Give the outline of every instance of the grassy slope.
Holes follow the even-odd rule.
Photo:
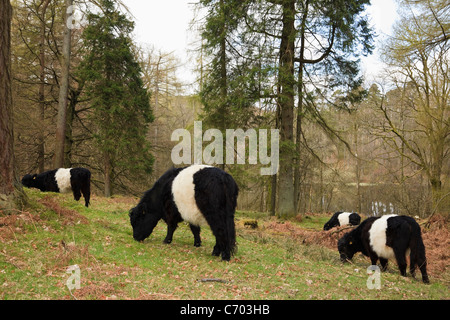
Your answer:
[[[312,244],[307,245],[283,232],[273,232],[264,226],[269,218],[259,213],[237,213],[238,252],[230,262],[224,262],[210,255],[215,241],[208,227],[202,229],[203,246],[199,248],[193,247],[193,237],[187,225],[181,224],[175,233],[173,243],[169,245],[162,244],[166,230],[165,224],[160,222],[151,236],[141,244],[133,240],[127,211],[137,203],[137,199],[119,198],[110,199],[94,197],[90,208],[86,208],[71,199],[71,195],[49,194],[28,190],[28,194],[34,204],[27,212],[19,213],[14,221],[0,223],[0,299],[277,299],[450,299],[448,290],[449,280],[448,274],[431,277],[431,285],[425,285],[420,281],[400,276],[395,264],[391,263],[389,271],[381,276],[382,286],[381,290],[370,290],[366,287],[368,260],[362,257],[353,260],[353,264],[342,265],[335,250]],[[81,288],[70,292],[65,284],[68,278],[67,267],[76,264],[81,268]],[[320,230],[327,217],[313,216],[301,223],[291,222],[306,228]],[[258,220],[259,227],[255,230],[244,227],[243,221],[249,218]],[[224,281],[206,281],[205,279],[219,279]]]

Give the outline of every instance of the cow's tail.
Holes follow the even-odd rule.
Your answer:
[[[237,205],[237,200],[239,189],[236,183],[230,174],[226,174],[224,183],[226,196],[226,203],[225,207],[226,213],[226,221],[227,243],[230,250],[232,256],[237,250],[236,235],[234,217],[235,212]]]
[[[88,207],[90,203],[91,189],[90,184],[91,186],[91,173],[88,169],[84,169],[81,174],[82,176],[82,180],[81,178],[82,183],[81,187],[81,191],[85,199],[85,206]]]
[[[427,273],[426,269],[427,267],[427,263],[425,247],[422,237],[421,233],[421,229],[419,225],[415,220],[411,218],[410,227],[411,225],[411,235],[409,247],[410,249],[410,270],[411,274],[415,274],[414,273],[416,266],[421,270],[422,276],[424,282],[429,282]]]

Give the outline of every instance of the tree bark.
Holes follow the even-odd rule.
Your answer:
[[[303,103],[303,81],[304,61],[305,41],[306,19],[308,15],[309,1],[306,1],[304,11],[300,28],[300,58],[298,70],[297,88],[298,100],[297,112],[296,127],[296,140],[295,138],[296,148],[295,162],[294,173],[294,208],[296,215],[299,211],[300,201],[300,172],[301,142],[300,144],[302,133]]]
[[[111,197],[112,193],[112,189],[111,176],[112,167],[111,163],[110,156],[107,152],[105,152],[104,159],[104,193],[105,197]]]
[[[12,209],[21,208],[26,202],[26,198],[18,183],[15,183],[14,148],[13,111],[11,84],[11,30],[12,8],[9,0],[0,0],[0,212],[4,211],[7,212]]]
[[[13,193],[14,189],[13,182],[14,174],[13,133],[13,121],[12,104],[11,81],[11,57],[10,52],[11,46],[10,42],[11,26],[11,19],[12,9],[9,0],[0,0],[0,194],[9,195]]]
[[[278,186],[279,199],[278,208],[280,217],[289,217],[295,215],[294,202],[293,169],[294,155],[293,148],[294,144],[293,137],[294,100],[295,92],[294,62],[295,34],[295,1],[290,0],[283,1],[282,35],[280,47],[280,55],[279,76],[280,91],[278,101],[281,113],[280,134],[280,154],[279,187]]]
[[[227,108],[228,92],[227,66],[226,49],[227,49],[226,42],[227,29],[226,26],[226,15],[225,11],[224,0],[220,0],[220,8],[222,15],[222,22],[223,24],[221,28],[220,53],[220,70],[221,78],[220,89],[222,101],[220,106],[221,122],[221,128],[222,133],[225,133],[226,127]],[[223,170],[225,170],[225,160],[218,166]],[[225,157],[225,145],[222,153]]]
[[[39,84],[39,89],[38,93],[39,97],[39,114],[40,126],[44,128],[45,114],[45,56],[46,14],[47,9],[49,4],[51,0],[43,0],[41,3],[42,7],[41,16],[41,27],[40,31],[39,54],[39,64],[40,70],[39,75],[40,79]],[[40,130],[38,137],[38,172],[41,173],[45,171],[45,134],[44,130]]]
[[[68,102],[67,114],[66,123],[64,151],[64,167],[69,169],[72,165],[72,149],[74,141],[73,132],[73,124],[76,114],[76,107],[79,101],[78,100],[82,90],[84,84],[82,82],[77,89],[69,89],[69,96],[70,98]]]
[[[59,94],[58,111],[57,120],[55,153],[54,160],[54,167],[57,168],[64,167],[64,158],[65,150],[64,148],[66,137],[67,107],[68,101],[69,73],[70,65],[71,37],[71,30],[67,22],[67,12],[64,21],[66,21],[64,34],[63,45],[61,60],[61,78]],[[73,0],[66,0],[66,9],[73,5]]]

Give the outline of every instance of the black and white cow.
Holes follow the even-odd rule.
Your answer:
[[[85,168],[61,168],[48,171],[38,174],[27,174],[22,179],[22,183],[25,187],[32,188],[36,188],[44,192],[58,192],[63,193],[72,192],[76,201],[80,200],[82,193],[85,199],[85,206],[88,207],[90,200],[90,186],[91,172]]]
[[[229,260],[235,249],[236,243],[234,216],[237,203],[238,187],[231,175],[218,168],[204,165],[193,165],[185,168],[174,168],[169,170],[161,176],[151,189],[147,191],[141,199],[138,205],[130,210],[130,222],[133,229],[134,240],[141,241],[149,237],[160,219],[164,220],[167,224],[167,235],[163,243],[171,243],[174,232],[181,221],[187,221],[194,236],[194,246],[199,247],[201,243],[200,234],[200,226],[208,224],[217,240],[211,255],[217,256],[221,255],[223,260]]]
[[[361,219],[360,215],[356,213],[344,212],[335,212],[329,221],[324,224],[323,230],[327,231],[334,227],[338,226],[342,226],[350,224],[351,225],[355,225],[355,226],[360,224]]]
[[[420,225],[412,218],[407,216],[387,215],[379,217],[371,217],[365,220],[356,228],[342,237],[337,244],[341,259],[344,263],[347,259],[351,260],[355,253],[361,252],[370,258],[372,265],[376,265],[379,258],[383,272],[387,267],[388,259],[396,259],[401,275],[406,277],[406,267],[407,269],[406,255],[410,254],[410,273],[414,278],[416,266],[418,266],[422,274],[422,279],[424,283],[429,283],[429,280],[426,269],[427,264],[425,252],[425,247],[422,239]]]

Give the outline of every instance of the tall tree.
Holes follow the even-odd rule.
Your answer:
[[[73,4],[73,0],[65,0],[65,12],[63,21],[65,21],[64,34],[63,39],[62,54],[60,58],[61,64],[61,76],[59,92],[57,121],[56,132],[56,139],[54,161],[54,167],[59,168],[64,167],[65,152],[66,130],[67,114],[68,102],[70,61],[71,45],[71,30],[72,26],[69,24],[70,20],[68,18]]]
[[[202,73],[200,97],[204,107],[202,118],[205,127],[212,127],[220,130],[225,134],[225,129],[237,127],[244,128],[249,126],[251,122],[255,120],[255,114],[250,109],[258,97],[256,87],[258,75],[252,64],[245,59],[240,59],[245,49],[237,38],[240,26],[248,5],[248,1],[234,0],[203,0],[198,3],[203,7],[208,9],[205,22],[200,28],[202,38],[200,54],[206,54],[208,62],[201,62],[204,66],[206,76]],[[252,49],[252,53],[258,52]],[[251,55],[250,51],[245,53]],[[258,60],[256,55],[254,60]]]
[[[297,212],[299,197],[300,160],[304,155],[303,150],[310,152],[309,148],[301,147],[308,143],[303,139],[302,120],[306,115],[315,120],[325,133],[343,140],[321,115],[320,107],[313,101],[318,98],[328,100],[331,93],[337,89],[344,93],[334,103],[335,107],[349,110],[348,105],[361,100],[367,92],[359,89],[362,83],[362,77],[359,73],[358,62],[359,55],[365,55],[371,53],[373,49],[372,39],[373,33],[368,24],[367,17],[362,13],[369,1],[322,1],[306,0],[299,3],[300,20],[298,31],[299,44],[295,60],[298,64],[297,90],[298,90],[296,126],[296,155],[294,171],[294,179],[295,207]]]
[[[225,43],[227,47],[226,74],[222,71],[221,64],[217,63],[210,74],[218,74],[214,78],[210,76],[209,87],[216,89],[215,98],[222,97],[220,88],[224,88],[224,74],[228,83],[232,83],[229,76],[238,74],[239,87],[247,90],[230,91],[231,85],[227,85],[227,100],[220,98],[220,102],[227,101],[230,106],[228,110],[243,110],[235,101],[247,101],[247,105],[254,105],[257,100],[276,105],[280,138],[280,161],[278,187],[279,192],[278,213],[281,217],[295,215],[294,172],[293,166],[298,158],[296,147],[301,137],[301,116],[309,109],[310,113],[325,130],[333,131],[320,116],[320,109],[315,107],[310,98],[305,104],[307,94],[305,88],[321,94],[324,100],[330,93],[330,88],[344,87],[347,92],[361,84],[361,78],[357,76],[359,71],[357,56],[361,53],[369,53],[372,49],[372,32],[363,11],[369,0],[338,1],[324,0],[292,0],[240,1],[238,10],[220,14],[221,10],[232,4],[231,0],[199,1],[210,11],[206,18],[206,26],[212,25],[215,31],[208,34],[206,45],[214,43],[216,51],[205,51],[217,62],[221,61],[222,52],[220,26],[234,26],[227,29]],[[296,124],[295,103],[297,99],[299,117]],[[212,105],[213,114],[217,114],[220,107]],[[233,120],[231,115],[235,112],[227,112],[227,121]],[[202,92],[207,92],[208,85],[204,85]],[[297,131],[294,137],[294,130],[297,124]],[[311,79],[307,84],[304,78]],[[204,109],[209,112],[207,104]]]
[[[296,37],[295,18],[296,14],[295,5],[296,0],[284,0],[280,1],[281,7],[281,15],[280,19],[282,23],[281,38],[279,50],[278,83],[279,92],[277,99],[277,104],[280,109],[280,142],[281,140],[280,153],[279,186],[279,203],[278,208],[280,216],[285,217],[290,215],[294,215],[294,191],[293,168],[292,164],[294,160],[293,152],[294,144],[293,134],[294,122],[295,92],[295,86],[296,82],[294,73],[295,63],[295,45]]]
[[[384,135],[386,142],[403,157],[415,164],[426,176],[432,191],[435,206],[441,197],[443,169],[450,156],[449,142],[450,136],[450,125],[449,121],[450,113],[450,68],[448,38],[449,28],[448,17],[448,6],[443,5],[445,1],[434,1],[407,1],[400,20],[394,29],[394,36],[388,42],[384,51],[384,57],[390,68],[390,79],[400,93],[402,110],[400,119],[397,114],[399,106],[390,104],[389,94],[378,105],[384,116],[389,130]],[[403,120],[406,116],[410,121]]]
[[[104,178],[104,190],[105,196],[111,196],[113,184],[118,182],[118,177],[128,177],[131,181],[141,174],[149,174],[152,168],[153,158],[149,150],[149,144],[145,137],[147,130],[147,124],[152,121],[153,117],[149,102],[150,96],[144,86],[141,77],[142,72],[133,52],[131,35],[135,24],[117,9],[114,0],[103,0],[99,2],[103,11],[99,14],[92,14],[88,16],[89,24],[84,31],[83,35],[84,47],[84,59],[80,64],[77,74],[81,79],[85,79],[84,89],[92,107],[91,118],[92,126],[91,128],[95,143],[98,149]]]
[[[27,201],[22,189],[16,180],[16,176],[14,158],[14,140],[13,117],[13,109],[11,85],[12,81],[11,70],[11,30],[12,8],[9,0],[1,0],[0,3],[0,207],[1,211],[7,212],[12,209],[21,209]]]
[[[46,28],[47,22],[46,15],[47,9],[51,0],[44,0],[39,4],[40,14],[40,28],[39,51],[39,112],[40,120],[43,124],[45,120],[46,99],[45,101],[46,71]],[[38,168],[39,172],[45,172],[45,134],[44,130],[40,130],[38,140]]]
[[[12,8],[9,0],[1,0],[0,3],[0,196],[10,196],[14,191],[14,164],[13,141],[13,118],[12,105],[11,82],[11,26]]]

